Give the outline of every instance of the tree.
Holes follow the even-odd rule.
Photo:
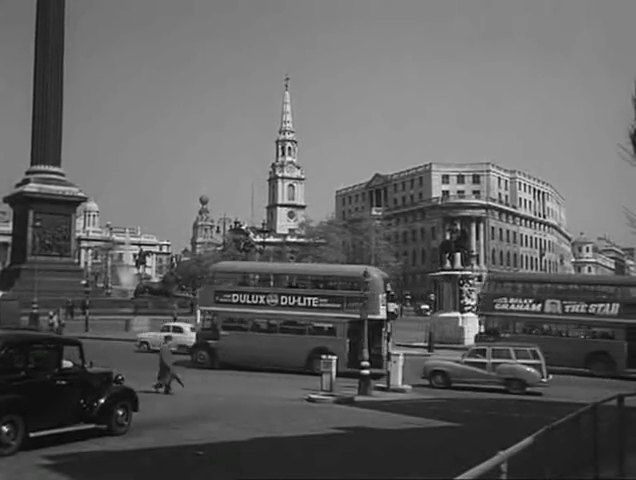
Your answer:
[[[636,167],[636,81],[635,84],[635,88],[631,99],[634,118],[627,132],[628,142],[628,146],[619,145],[620,153],[621,158],[631,165]],[[627,207],[622,207],[627,218],[629,225],[633,231],[636,231],[636,213]]]
[[[314,225],[310,220],[304,226],[306,236],[311,242],[307,245],[300,248],[296,260],[300,262],[331,263],[366,264],[374,265],[383,270],[393,278],[397,278],[402,272],[402,265],[399,259],[393,242],[394,230],[389,221],[381,219],[374,219],[362,215],[345,221],[330,217]]]

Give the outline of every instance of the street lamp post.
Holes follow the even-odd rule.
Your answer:
[[[89,281],[85,279],[82,283],[84,284],[84,292],[85,296],[84,303],[84,331],[89,332],[90,305],[90,294],[91,290]]]
[[[369,296],[369,292],[370,274],[366,268],[363,273],[363,278],[364,282],[363,287],[364,296],[363,303],[360,314],[363,329],[362,336],[362,347],[358,387],[358,395],[363,396],[371,396],[373,388],[372,387],[369,355],[368,322]]]
[[[38,292],[38,268],[37,259],[35,259],[34,264],[33,297],[31,307],[30,319],[29,323],[31,327],[39,327],[39,315]],[[34,217],[32,227],[34,231],[32,236],[34,243],[32,251],[36,256],[39,252],[39,237],[38,232],[41,227],[41,221],[38,217]]]
[[[218,224],[217,223],[216,232],[218,234],[222,233],[222,247],[223,251],[225,251],[226,245],[226,233],[227,227],[226,227],[228,219],[229,220],[231,220],[230,216],[229,218],[224,212],[223,216],[219,220],[222,224],[222,231]]]

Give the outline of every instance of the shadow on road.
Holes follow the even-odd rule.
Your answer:
[[[454,386],[447,390],[443,390],[437,389],[428,385],[417,385],[418,391],[428,390],[443,393],[444,391],[453,392],[466,392],[489,393],[501,394],[503,396],[514,396],[515,398],[532,397],[539,397],[543,396],[543,391],[537,390],[529,390],[522,394],[513,394],[509,392],[502,387],[492,386],[476,386],[468,385]]]
[[[226,364],[222,364],[220,370],[226,370],[250,372],[261,372],[282,373],[295,374],[309,376],[319,376],[316,374],[310,373],[306,371],[289,369],[265,367],[261,368],[240,366]],[[183,368],[199,370],[207,370],[207,369],[192,363],[190,359],[182,359],[174,362],[174,365]],[[338,372],[338,378],[359,378],[359,372],[355,370],[348,370],[350,371]],[[371,374],[371,378],[377,380],[384,377],[384,372],[378,370],[372,371]]]
[[[184,477],[189,479],[282,478],[451,478],[488,458],[501,449],[509,446],[577,407],[573,404],[511,400],[422,399],[422,401],[362,402],[346,408],[359,408],[449,422],[450,426],[401,428],[396,430],[361,427],[338,428],[321,434],[281,437],[263,437],[239,441],[181,445],[176,437],[174,446],[114,451],[98,451],[46,456],[49,463],[43,466],[72,480],[135,479],[151,476],[156,479]]]

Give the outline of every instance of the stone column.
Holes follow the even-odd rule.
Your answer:
[[[469,221],[470,223],[469,230],[470,252],[470,266],[473,267],[475,266],[476,254],[476,219],[472,216]]]
[[[480,237],[479,246],[479,260],[480,258],[479,266],[484,269],[486,265],[485,250],[485,239],[486,241],[485,233],[484,218],[479,219],[479,239]]]
[[[44,166],[61,168],[63,96],[64,43],[64,32],[65,0],[37,0],[35,50],[32,119],[31,167]]]

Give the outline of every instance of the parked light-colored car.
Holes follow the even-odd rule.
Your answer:
[[[196,333],[194,325],[184,322],[171,322],[163,325],[158,332],[145,332],[137,335],[136,346],[141,351],[155,351],[160,349],[166,335],[172,336],[171,349],[175,352],[189,353],[190,347],[196,342]]]
[[[499,342],[495,344],[476,344],[470,347],[458,360],[433,357],[424,363],[423,377],[428,379],[431,385],[436,388],[448,388],[454,384],[495,385],[502,385],[511,393],[521,394],[531,387],[547,386],[551,377],[547,372],[545,359],[539,347],[531,344]]]

